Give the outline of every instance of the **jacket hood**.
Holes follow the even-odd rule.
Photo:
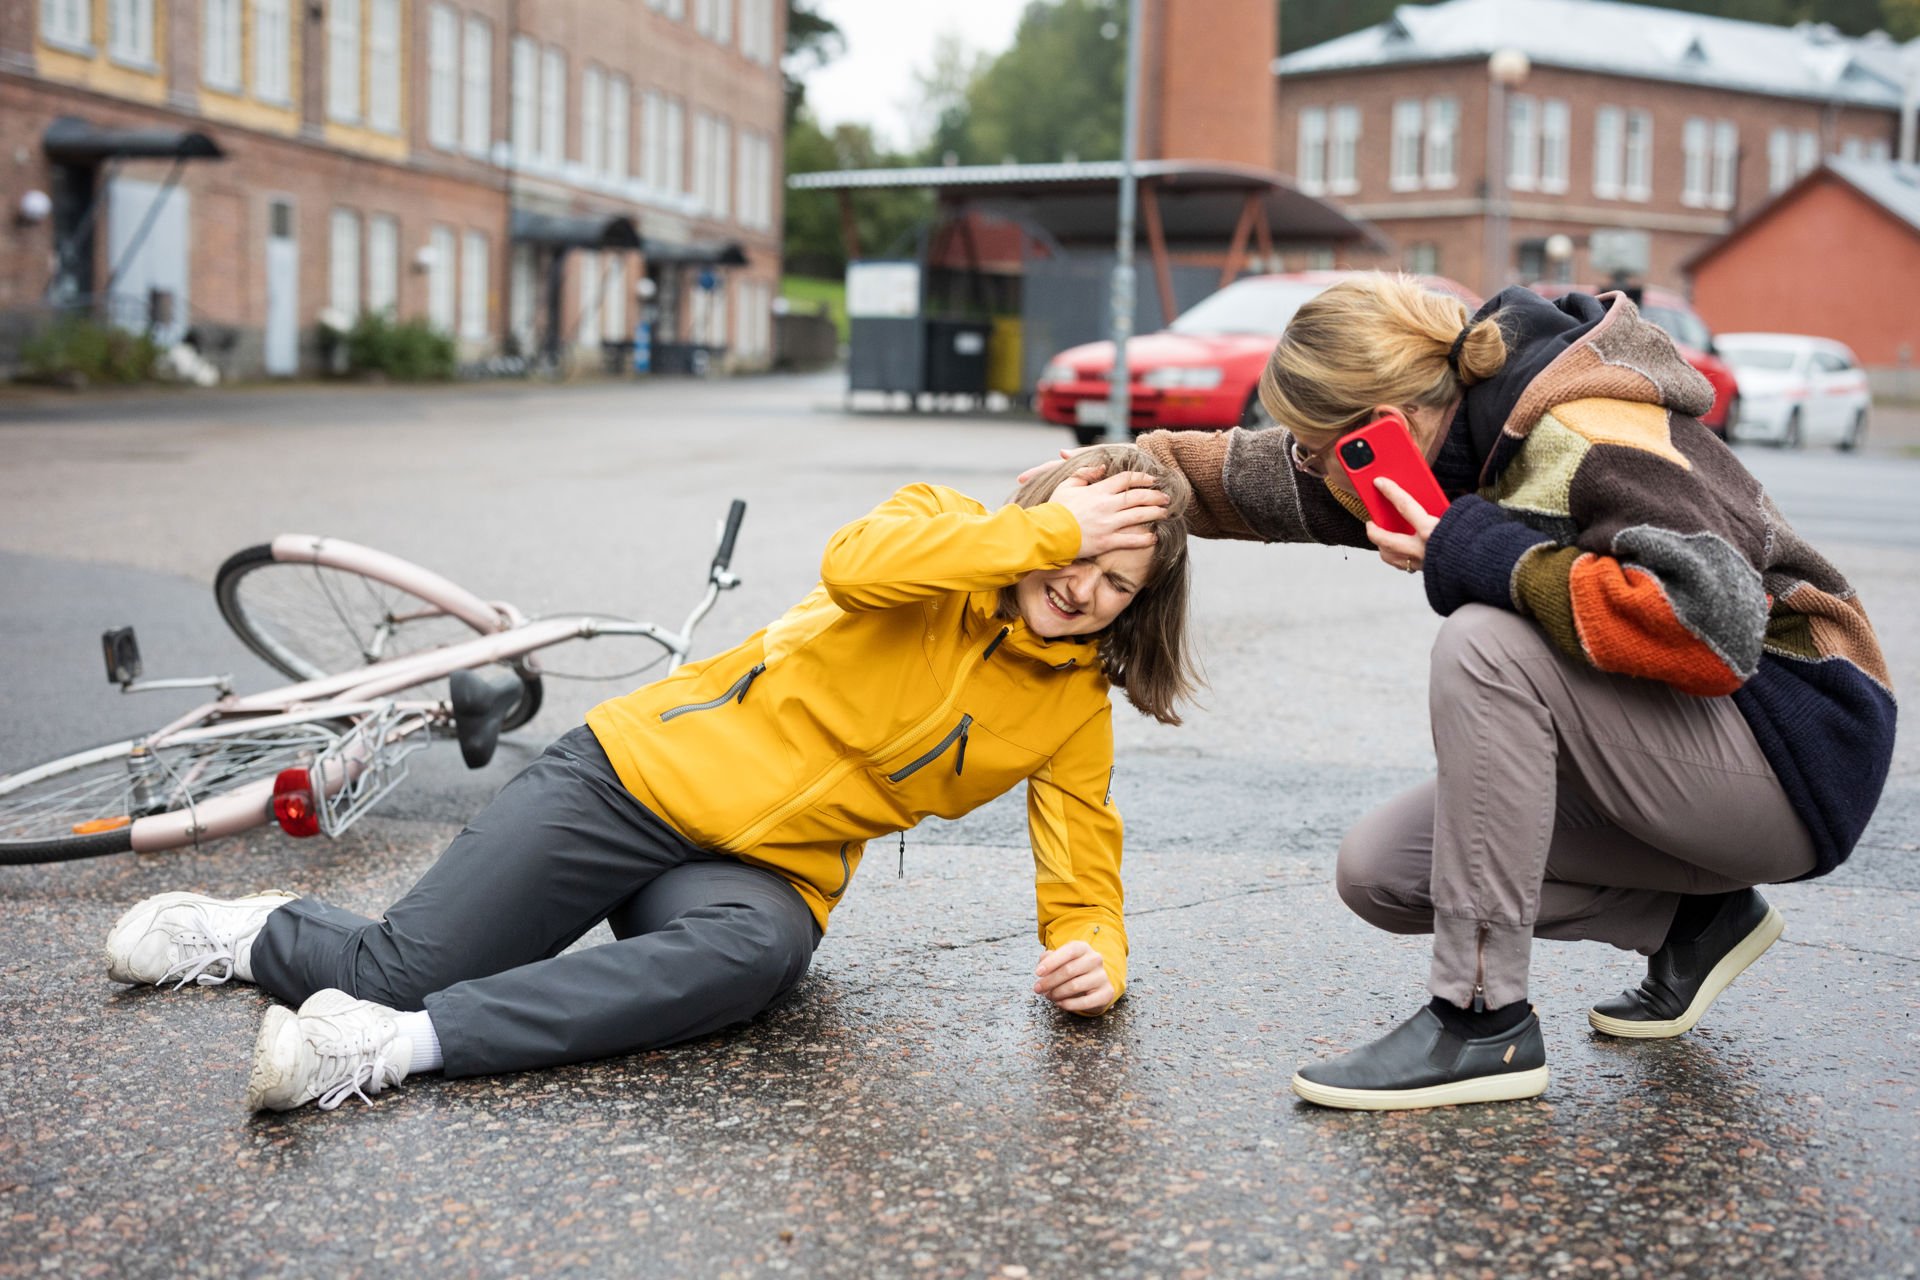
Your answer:
[[[1695,418],[1712,408],[1713,386],[1682,357],[1666,333],[1644,319],[1624,293],[1612,292],[1597,297],[1574,292],[1551,300],[1517,285],[1499,292],[1474,313],[1473,322],[1496,316],[1508,349],[1508,360],[1494,376],[1467,389],[1434,470],[1448,492],[1469,492],[1495,479],[1516,454],[1539,418],[1556,405],[1584,398],[1604,398],[1662,405],[1671,412]]]

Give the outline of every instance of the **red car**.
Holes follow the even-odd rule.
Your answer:
[[[1225,428],[1270,425],[1255,392],[1266,361],[1284,328],[1301,305],[1332,284],[1365,272],[1328,270],[1248,277],[1230,284],[1180,315],[1166,330],[1129,339],[1130,427],[1135,433],[1161,428]],[[1079,444],[1097,443],[1104,437],[1114,345],[1106,340],[1071,348],[1050,360],[1038,380],[1035,399],[1042,419],[1072,429]],[[1439,277],[1422,277],[1431,288],[1457,297],[1474,309],[1481,300],[1456,282]]]
[[[1682,295],[1657,287],[1627,287],[1624,291],[1635,301],[1644,317],[1671,336],[1679,353],[1713,385],[1715,403],[1700,421],[1724,440],[1738,419],[1739,394],[1735,375],[1730,365],[1718,356],[1710,330]],[[1564,283],[1538,282],[1528,286],[1545,297],[1555,298],[1577,290],[1597,294],[1620,288],[1612,284],[1586,288]]]

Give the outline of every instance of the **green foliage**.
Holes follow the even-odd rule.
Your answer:
[[[849,339],[849,326],[846,314],[844,276],[835,280],[786,275],[781,280],[781,296],[788,300],[795,312],[817,313],[823,309],[832,318],[840,341],[845,344]]]
[[[97,383],[135,383],[149,378],[160,349],[150,337],[82,317],[62,317],[24,342],[20,361],[28,379],[74,384]]]
[[[812,4],[818,0],[788,0],[786,36],[783,63],[783,79],[785,90],[785,121],[790,130],[805,102],[804,75],[823,67],[845,51],[845,35],[833,21],[814,11]]]
[[[929,150],[936,159],[951,153],[963,164],[998,163],[1009,159],[1029,163],[1056,163],[1070,156],[1082,160],[1119,159],[1124,109],[1127,4],[1122,0],[1037,0],[1027,6],[1010,49],[977,65],[959,101],[941,105]]]
[[[396,322],[384,312],[364,311],[346,335],[349,368],[356,372],[375,372],[397,381],[451,380],[456,370],[456,349],[453,340],[420,319]]]
[[[784,250],[788,267],[797,275],[831,278],[843,277],[847,259],[837,194],[831,192],[789,191],[785,207]],[[788,131],[786,156],[789,174],[844,169],[903,167],[913,158],[884,150],[866,125],[840,125],[828,136],[803,108]],[[918,230],[933,216],[931,196],[923,190],[874,190],[853,193],[852,202],[860,252],[863,257],[914,255]]]

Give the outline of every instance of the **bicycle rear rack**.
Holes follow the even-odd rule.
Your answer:
[[[432,736],[426,727],[406,727],[405,722],[421,713],[386,704],[360,717],[350,731],[340,736],[316,757],[309,768],[321,832],[330,837],[337,837],[408,777],[407,758],[428,745]]]

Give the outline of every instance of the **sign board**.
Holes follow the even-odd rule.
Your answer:
[[[920,314],[921,270],[919,263],[908,261],[849,262],[846,275],[846,305],[849,318],[912,318]]]
[[[1619,271],[1644,277],[1648,273],[1650,264],[1650,236],[1644,231],[1621,229],[1595,229],[1588,234],[1590,269],[1597,276]]]

